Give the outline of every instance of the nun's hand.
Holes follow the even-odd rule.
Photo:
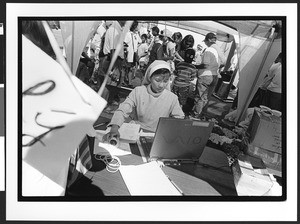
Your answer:
[[[103,136],[102,141],[105,142],[111,142],[109,141],[113,138],[119,139],[120,138],[120,134],[118,130],[119,128],[119,126],[117,125],[112,125],[110,131],[108,133]]]

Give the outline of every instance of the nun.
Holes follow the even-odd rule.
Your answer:
[[[108,140],[114,137],[118,139],[120,135],[118,130],[124,122],[133,122],[140,125],[142,129],[146,131],[155,132],[160,117],[165,117],[184,118],[184,114],[179,103],[177,95],[176,95],[170,91],[170,78],[171,74],[170,69],[170,64],[161,60],[156,60],[147,68],[142,85],[134,88],[123,103],[120,104],[118,109],[115,112],[108,126],[110,130],[104,137],[104,139]]]

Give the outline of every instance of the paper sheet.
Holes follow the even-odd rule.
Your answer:
[[[100,154],[104,155],[109,153],[111,155],[117,156],[121,156],[131,154],[130,147],[128,143],[121,143],[121,141],[118,149],[116,146],[105,143],[99,142],[98,147],[95,147],[94,150],[94,154]]]
[[[143,130],[141,130],[139,134],[139,136],[150,137],[154,137],[155,133],[153,132],[143,132]]]
[[[155,161],[151,162],[140,165],[135,166],[131,165],[127,166],[121,166],[119,170],[131,195],[137,196],[154,195],[181,195],[181,194],[170,181]]]
[[[132,142],[136,142],[139,136],[138,134],[139,134],[140,125],[139,124],[131,123],[123,123],[119,129],[120,137],[122,139],[127,140]]]

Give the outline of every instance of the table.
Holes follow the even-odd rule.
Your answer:
[[[233,175],[231,169],[228,165],[227,158],[224,152],[208,147],[206,147],[200,159],[200,164],[206,164],[208,165],[192,164],[183,164],[179,166],[165,166],[162,168],[164,173],[183,191],[185,196],[238,196],[235,188]],[[85,176],[79,180],[68,194],[77,197],[82,197],[93,200],[110,200],[112,197],[102,197],[105,196],[130,196],[130,194],[119,171],[115,173],[111,173],[106,170],[103,162],[96,160],[92,155],[92,160],[93,166],[91,170],[85,174]],[[140,150],[137,144],[130,144],[130,149],[132,154],[119,157],[123,165],[138,165],[144,162],[141,156]],[[97,147],[99,142],[95,139],[94,147]]]

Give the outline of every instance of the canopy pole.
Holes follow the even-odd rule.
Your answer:
[[[73,70],[74,66],[73,64],[74,62],[73,63],[74,59],[74,38],[75,40],[74,36],[75,32],[74,33],[75,25],[73,20],[72,23],[72,40],[71,55],[71,70],[73,74],[75,74],[74,72],[74,68]]]
[[[116,61],[120,51],[121,51],[122,45],[125,38],[126,33],[128,32],[133,22],[134,21],[127,21],[116,46],[116,48],[112,56],[111,61],[108,68],[106,73],[105,76],[104,80],[98,92],[99,95],[102,96],[104,90],[107,82],[108,78],[112,72],[112,69]]]
[[[242,108],[242,111],[239,116],[236,122],[237,125],[241,120],[242,117],[246,111],[250,102],[249,103],[251,92],[253,91],[258,79],[266,60],[269,53],[276,37],[277,35],[277,31],[272,37],[270,43],[267,48],[266,53],[265,53],[263,58],[262,63],[261,63],[255,78],[250,89],[250,91],[248,95],[247,96],[245,103]]]
[[[233,57],[235,49],[236,49],[236,46],[235,39],[233,39],[231,47],[229,53],[227,57],[227,59],[224,69],[224,71],[226,71],[230,68],[231,64],[230,61],[231,63],[231,58]]]

